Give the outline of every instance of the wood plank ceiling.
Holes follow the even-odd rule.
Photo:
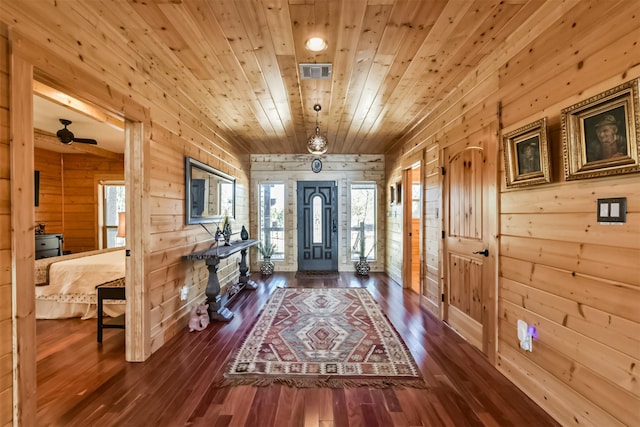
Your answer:
[[[315,103],[321,104],[320,131],[328,137],[330,153],[385,153],[421,122],[428,120],[429,114],[468,72],[509,37],[545,1],[539,0],[250,0],[58,0],[45,2],[24,2],[11,13],[21,19],[36,19],[50,32],[55,31],[62,49],[82,37],[84,66],[98,68],[91,55],[107,56],[139,71],[140,80],[127,83],[140,87],[150,80],[175,89],[165,95],[173,98],[185,108],[192,109],[225,139],[237,144],[251,153],[306,153],[306,139],[314,132],[316,115],[313,109]],[[332,63],[332,78],[324,80],[300,80],[299,63]],[[328,49],[314,54],[305,48],[305,41],[314,35],[327,39]]]

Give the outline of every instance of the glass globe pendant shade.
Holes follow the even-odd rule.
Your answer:
[[[307,141],[307,145],[308,151],[312,154],[316,155],[320,155],[326,153],[328,146],[327,138],[319,134],[318,114],[321,109],[320,104],[315,104],[313,108],[316,113],[316,119],[315,134],[309,137]]]
[[[326,153],[328,146],[326,137],[319,134],[319,127],[316,127],[316,131],[314,135],[310,136],[307,141],[307,146],[308,150],[311,154],[320,155]]]

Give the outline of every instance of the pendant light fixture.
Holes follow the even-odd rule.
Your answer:
[[[326,137],[319,134],[318,114],[321,109],[320,104],[315,104],[313,108],[316,113],[316,119],[315,134],[309,137],[307,141],[307,145],[308,151],[312,154],[316,155],[320,155],[326,153],[328,146]]]

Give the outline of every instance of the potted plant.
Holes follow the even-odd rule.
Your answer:
[[[258,246],[258,250],[262,256],[263,260],[260,266],[260,269],[263,275],[269,276],[269,275],[273,274],[274,268],[274,264],[271,260],[271,257],[275,251],[276,247],[276,243],[269,243],[263,244],[261,241]]]
[[[363,276],[368,276],[370,271],[370,266],[367,260],[368,256],[365,252],[366,243],[365,245],[364,221],[360,223],[359,241],[360,245],[359,254],[359,260],[354,265],[357,274]]]

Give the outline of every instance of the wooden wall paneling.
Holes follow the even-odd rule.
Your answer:
[[[13,377],[12,373],[13,369],[11,352],[0,357],[0,421],[4,427],[12,425],[13,407],[13,390],[12,385]],[[11,320],[2,320],[0,323],[0,336],[4,336],[11,333]]]
[[[637,248],[637,243],[640,238],[640,213],[628,213],[626,224],[620,227],[607,227],[599,225],[594,212],[587,212],[583,213],[551,213],[542,215],[524,214],[511,214],[502,216],[501,234],[524,236],[528,235],[535,238],[542,239],[557,240],[598,245],[604,242],[611,242],[616,246],[632,249]],[[576,227],[580,227],[581,231],[576,231]]]
[[[638,363],[638,359],[606,350],[605,346],[598,346],[595,341],[585,339],[569,329],[554,325],[506,301],[502,301],[500,310],[503,329],[516,331],[516,318],[525,318],[528,322],[536,325],[539,332],[538,342],[534,342],[534,352],[525,354],[529,359],[562,381],[574,388],[576,392],[599,402],[599,406],[627,425],[634,425],[638,415],[638,388],[633,386],[636,377],[633,373],[631,366]]]
[[[498,100],[497,93],[499,82],[497,74],[486,75],[479,73],[469,73],[465,79],[453,90],[426,116],[421,126],[416,126],[402,138],[403,145],[399,147],[402,156],[410,156],[415,151],[423,148],[428,141],[432,141],[431,137],[436,137],[441,148],[445,147],[471,135],[476,131],[488,125],[495,117],[495,106]]]
[[[19,363],[14,363],[14,397],[21,405],[13,405],[13,421],[18,425],[35,425],[36,402],[35,393],[36,388],[35,355],[36,350],[33,344],[35,336],[35,302],[34,267],[35,243],[33,231],[34,209],[28,209],[19,215],[11,215],[11,226],[12,280],[14,293],[12,296],[13,306],[11,334],[13,338],[11,347],[14,355],[19,355]],[[32,65],[13,53],[11,57],[10,114],[11,138],[10,161],[11,202],[12,210],[27,206],[32,208],[34,198],[33,173],[34,155],[32,88],[33,70]],[[7,342],[7,328],[0,333]]]
[[[501,296],[506,301],[518,305],[558,324],[603,343],[618,351],[637,359],[640,359],[640,324],[624,318],[584,304],[578,304],[569,299],[510,279],[501,278]]]
[[[125,331],[126,343],[126,360],[130,362],[143,361],[149,358],[152,352],[151,324],[149,310],[149,254],[151,249],[147,239],[150,233],[149,179],[151,124],[151,119],[148,117],[140,122],[125,121],[125,150],[124,163],[125,185],[125,200],[127,211],[125,215],[126,227],[126,246],[130,253],[126,258],[126,327]]]
[[[148,298],[149,296],[149,305],[150,349],[152,353],[163,345],[165,341],[178,332],[178,328],[185,325],[184,313],[186,305],[178,299],[180,288],[188,281],[189,266],[182,260],[182,256],[189,251],[187,245],[197,243],[200,230],[186,230],[184,223],[184,200],[167,194],[163,190],[168,189],[184,197],[184,152],[186,143],[158,124],[154,124],[152,139],[149,144],[148,170],[150,181],[148,204],[150,212],[149,233],[146,238],[150,250]],[[166,217],[180,219],[175,230],[161,230],[155,227]],[[157,263],[152,262],[156,253],[161,255],[161,262]],[[181,272],[183,277],[177,277]]]
[[[501,196],[501,214],[526,214],[537,213],[543,215],[549,213],[577,213],[592,212],[595,219],[597,211],[597,199],[611,197],[627,197],[627,212],[640,212],[640,190],[637,185],[637,175],[629,174],[618,176],[613,183],[610,178],[606,179],[591,179],[573,186],[569,192],[565,186],[557,184],[538,188],[534,187],[523,191],[505,191]]]
[[[501,239],[501,246],[500,251],[503,256],[529,262],[532,253],[535,254],[535,262],[550,267],[594,277],[604,277],[614,281],[621,282],[640,287],[640,279],[637,262],[640,257],[640,248],[624,248],[608,244],[602,245],[544,239],[539,239],[522,236],[515,236],[503,235]]]
[[[62,173],[62,158],[61,154],[46,150],[36,148],[34,151],[34,169],[39,171],[39,206],[34,208],[34,225],[40,223],[45,224],[47,233],[64,233],[63,214],[63,196]]]
[[[437,316],[440,317],[441,295],[439,272],[440,272],[441,248],[442,204],[441,189],[440,185],[441,175],[439,152],[439,147],[436,142],[425,149],[425,199],[426,203],[425,224],[425,292],[424,297],[425,306]]]
[[[62,154],[63,164],[62,172],[63,192],[64,196],[63,213],[64,228],[63,232],[65,236],[64,249],[75,253],[99,249],[98,200],[98,185],[101,180],[113,181],[117,180],[124,181],[124,161],[122,155],[118,160],[114,160],[85,154]]]
[[[145,113],[141,105],[111,86],[87,83],[93,80],[92,74],[86,71],[78,69],[77,65],[70,65],[65,58],[57,54],[58,50],[47,50],[46,36],[42,45],[25,36],[18,31],[14,31],[12,35],[13,43],[16,48],[15,53],[35,66],[34,75],[39,81],[97,105],[103,106],[106,110],[140,120],[144,119]],[[43,27],[39,24],[38,29]],[[77,41],[73,43],[77,45]]]
[[[150,307],[149,318],[151,338],[151,353],[161,347],[168,339],[177,334],[185,327],[191,305],[203,302],[205,298],[204,293],[209,274],[204,262],[185,263],[181,257],[187,253],[210,246],[212,242],[211,237],[199,225],[185,226],[184,207],[184,156],[190,156],[202,161],[221,171],[236,177],[236,224],[247,221],[248,203],[244,200],[249,195],[242,189],[246,179],[241,165],[231,164],[232,156],[222,148],[210,147],[205,150],[206,139],[193,132],[188,140],[174,134],[160,125],[154,124],[150,146],[150,185],[148,202],[152,213],[150,217],[150,232],[147,241],[151,249],[149,261],[149,295]],[[238,273],[235,259],[222,260],[218,273],[223,291],[228,284],[237,281]],[[188,286],[187,299],[183,302],[179,297],[182,286]]]
[[[640,29],[634,33],[628,34],[605,45],[600,52],[596,52],[592,57],[580,60],[561,72],[556,70],[554,80],[559,82],[556,86],[548,84],[549,80],[537,80],[529,84],[523,82],[520,86],[531,86],[535,84],[540,86],[531,87],[529,90],[540,95],[534,101],[524,102],[522,98],[504,100],[509,103],[505,111],[504,119],[511,122],[529,116],[532,107],[540,110],[559,103],[564,107],[572,105],[572,100],[568,97],[578,95],[581,99],[586,99],[585,91],[599,87],[601,92],[612,88],[629,80],[627,73],[623,73],[616,77],[616,82],[596,85],[602,75],[601,71],[603,67],[612,67],[616,69],[631,69],[639,65],[633,60],[640,55],[640,48],[636,42],[640,36]],[[618,51],[612,52],[610,48],[611,43],[619,45],[625,49],[625,55],[620,55]],[[584,78],[576,79],[576,67],[578,73],[585,74]],[[584,82],[582,86],[578,86],[579,82]]]
[[[402,224],[403,212],[402,203],[397,202],[398,192],[397,183],[401,181],[401,158],[387,155],[388,161],[385,166],[385,180],[387,188],[391,186],[395,188],[396,201],[388,200],[386,210],[386,255],[385,259],[386,271],[393,280],[402,286],[402,276],[401,272],[402,266],[402,261],[401,257],[392,255],[402,253]],[[404,188],[400,191],[404,194]]]
[[[12,325],[13,308],[12,263],[11,222],[11,192],[12,184],[10,180],[10,119],[9,115],[10,99],[10,70],[8,28],[4,23],[0,23],[0,415],[0,425],[10,425],[13,421],[13,379],[14,375]]]
[[[457,25],[436,57],[436,63],[442,63],[437,93],[434,93],[434,98],[445,97],[451,92],[459,87],[459,83],[468,76],[468,69],[477,66],[488,45],[487,41],[498,37],[505,21],[510,20],[523,5],[492,4],[481,2],[476,2],[471,9],[474,13],[467,13]],[[405,113],[419,119],[424,115],[424,111],[417,110],[421,103],[416,102],[414,107]],[[431,83],[424,79],[415,79],[416,83],[412,89],[412,93],[422,93],[420,87]],[[475,47],[471,52],[464,49],[467,39],[472,40]],[[434,68],[432,63],[424,65],[426,69]],[[433,61],[433,56],[427,59]],[[464,67],[459,66],[464,63]]]
[[[529,50],[521,53],[512,59],[500,71],[503,88],[505,109],[505,123],[512,123],[530,112],[535,111],[565,100],[570,96],[580,92],[609,77],[601,69],[627,69],[637,65],[633,58],[637,57],[639,48],[635,42],[640,34],[640,30],[629,32],[629,27],[622,25],[609,29],[594,25],[601,13],[611,18],[613,22],[623,20],[634,12],[628,8],[632,3],[624,2],[606,2],[595,5],[584,3],[578,4],[575,9],[576,13],[553,28],[529,46]],[[536,97],[524,99],[516,95],[522,91],[536,93]],[[558,44],[556,49],[547,49],[554,40],[567,40],[571,42]],[[614,42],[618,48],[614,52],[610,47]],[[553,56],[563,59],[559,61],[550,61]],[[624,82],[624,75],[619,75],[620,82]],[[531,51],[537,52],[532,56]],[[636,4],[631,9],[637,8]]]
[[[514,349],[501,338],[499,344],[500,351],[498,355],[497,365],[500,371],[515,384],[527,384],[527,395],[538,404],[544,407],[546,411],[563,425],[585,425],[623,427],[623,423],[599,407],[594,405],[588,398],[577,393],[569,386],[549,373],[540,369],[540,367],[528,358],[519,350]]]
[[[505,257],[501,262],[501,277],[527,284],[534,287],[572,300],[580,304],[588,305],[609,313],[616,313],[617,315],[636,322],[640,322],[640,313],[637,309],[637,301],[640,296],[640,289],[607,279],[602,279],[577,273],[570,270],[561,270],[553,267],[537,264],[532,261],[522,261]]]

